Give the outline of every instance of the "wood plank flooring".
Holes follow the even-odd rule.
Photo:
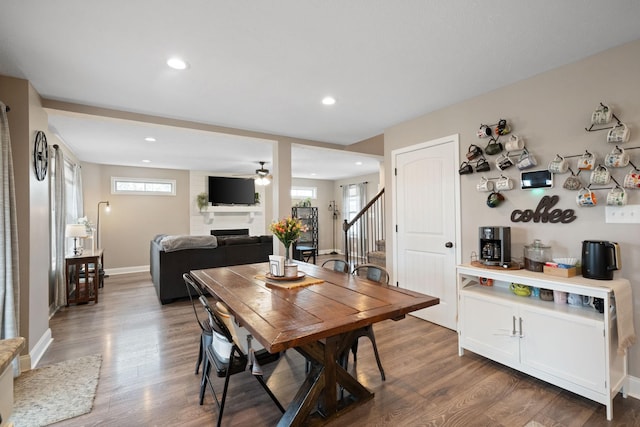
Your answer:
[[[376,394],[372,401],[344,415],[329,425],[339,426],[640,426],[640,400],[618,396],[614,402],[614,421],[607,423],[604,406],[522,374],[469,352],[462,357],[457,356],[457,336],[455,332],[412,317],[397,322],[387,321],[375,325],[376,337],[387,379],[382,383],[368,339],[361,338],[357,367],[350,366],[359,381]],[[137,273],[108,277],[102,290],[99,303],[62,308],[50,321],[54,341],[40,362],[40,366],[99,352],[104,358],[94,407],[91,413],[55,424],[59,426],[203,426],[216,424],[217,408],[209,393],[203,406],[198,405],[199,375],[194,374],[200,335],[189,300],[163,306],[159,303],[148,273]],[[249,373],[232,376],[223,422],[224,426],[274,426],[281,414]],[[270,387],[285,406],[290,402],[304,378],[304,359],[296,352],[289,349],[278,362],[263,367]],[[214,384],[220,389],[220,379],[215,379]]]

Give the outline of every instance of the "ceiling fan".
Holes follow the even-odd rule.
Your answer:
[[[270,173],[269,175],[269,170],[264,168],[265,161],[260,161],[260,168],[255,170],[256,174],[255,181],[257,185],[269,185],[272,179],[272,175]]]

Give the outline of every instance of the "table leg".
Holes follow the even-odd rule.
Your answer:
[[[279,422],[277,426],[294,426],[321,425],[326,423],[343,413],[356,407],[372,399],[375,396],[346,371],[339,363],[339,355],[348,348],[353,338],[352,332],[327,338],[324,342],[317,342],[295,348],[308,359],[312,361],[311,368],[306,379]],[[338,385],[343,387],[351,394],[347,398],[339,400],[337,395]]]

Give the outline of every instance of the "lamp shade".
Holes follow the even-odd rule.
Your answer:
[[[67,224],[66,227],[65,233],[67,237],[79,238],[80,237],[87,237],[86,225],[82,224]]]

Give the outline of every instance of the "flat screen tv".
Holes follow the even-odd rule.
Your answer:
[[[214,206],[219,205],[251,205],[255,204],[255,183],[253,179],[249,178],[219,177],[217,176],[208,176],[208,194],[209,200]]]

